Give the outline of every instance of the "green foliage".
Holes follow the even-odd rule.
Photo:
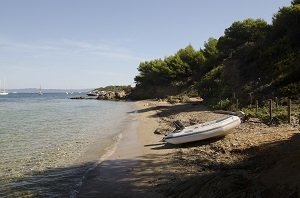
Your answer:
[[[206,58],[217,57],[218,55],[218,50],[217,48],[218,40],[213,38],[209,38],[207,42],[204,43],[204,48],[203,53]]]
[[[293,0],[291,3],[293,6],[298,5],[300,4],[300,0]]]
[[[209,106],[213,109],[218,110],[222,109],[220,110],[232,110],[234,108],[232,103],[227,97],[226,99],[218,100],[212,101],[214,102],[209,103]]]
[[[269,27],[265,21],[261,19],[253,20],[255,19],[247,19],[243,21],[234,22],[230,27],[225,30],[225,35],[220,37],[218,43],[218,48],[220,52],[223,56],[224,57],[232,56],[233,52],[234,54],[238,48],[247,43],[256,42],[257,42],[265,37],[269,29]]]
[[[298,83],[293,83],[280,87],[278,90],[279,93],[284,96],[293,96],[290,98],[296,99],[300,98],[300,82]]]
[[[171,103],[172,104],[179,103],[179,102],[181,103],[190,102],[190,100],[189,96],[185,95],[179,95],[177,96],[168,96],[167,98],[167,102]]]
[[[206,47],[200,52],[203,52],[204,58],[205,61],[198,65],[200,65],[200,66],[197,71],[196,75],[198,75],[199,79],[215,67],[218,63],[219,52],[217,48],[217,46],[218,40],[213,38],[209,38],[207,42],[204,43],[204,47]]]
[[[266,105],[262,107],[260,107],[258,112],[256,112],[255,108],[243,108],[242,110],[247,116],[251,117],[255,117],[260,119],[263,123],[268,124],[273,124],[277,125],[287,123],[288,121],[287,111],[287,107],[285,106],[280,106],[277,108],[273,108],[272,113],[272,120],[270,120],[269,107]]]
[[[170,78],[172,78],[174,75],[174,71],[169,67],[168,66],[165,61],[160,59],[155,59],[157,60],[148,61],[140,63],[138,70],[140,73],[139,75],[135,77],[135,80],[137,84],[153,84],[168,83]]]
[[[199,95],[202,97],[206,98],[210,98],[218,96],[221,86],[221,81],[220,79],[221,71],[223,67],[223,65],[220,65],[214,68],[203,76],[199,82],[198,85]]]
[[[129,93],[131,92],[133,88],[129,85],[128,86],[124,86],[120,85],[122,86],[116,85],[118,86],[109,85],[111,86],[101,87],[94,90],[95,91],[117,91],[117,92],[121,91],[125,91],[125,93]]]
[[[281,8],[278,13],[274,15],[273,20],[272,32],[271,36],[273,41],[277,41],[278,42],[283,39],[286,39],[291,48],[299,47],[300,45],[300,37],[299,39],[300,31],[300,4],[295,4],[294,6]]]
[[[180,50],[174,55],[166,57],[163,59],[158,59],[150,61],[143,62],[138,66],[139,75],[135,77],[135,81],[137,85],[137,87],[147,89],[151,86],[152,89],[154,89],[153,92],[158,93],[162,86],[174,86],[187,87],[193,84],[193,75],[197,73],[200,69],[201,65],[205,62],[205,58],[201,50],[197,51],[190,45],[185,48]],[[162,97],[166,94],[162,93],[162,96],[156,95],[156,97]]]
[[[300,0],[292,0],[291,6],[280,8],[278,12],[273,16],[272,24],[267,24],[263,19],[246,19],[242,21],[233,22],[231,26],[224,31],[224,35],[218,39],[210,38],[204,43],[204,49],[195,50],[191,45],[179,50],[173,55],[161,59],[157,59],[140,63],[138,68],[139,74],[134,78],[137,85],[134,91],[139,98],[159,97],[158,98],[186,93],[190,90],[198,89],[198,94],[205,100],[213,101],[211,106],[217,105],[222,98],[230,98],[234,94],[239,98],[243,106],[243,98],[249,98],[249,92],[258,97],[266,98],[273,95],[294,98],[300,97],[300,80],[299,76],[300,70]],[[226,99],[223,104],[228,104]],[[229,104],[226,108],[232,108]],[[143,96],[143,89],[146,94]]]

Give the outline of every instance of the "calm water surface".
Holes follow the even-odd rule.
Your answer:
[[[120,138],[125,127],[133,120],[135,115],[130,113],[133,109],[133,104],[128,102],[115,102],[91,100],[71,100],[67,98],[70,96],[63,93],[59,94],[48,93],[41,96],[37,94],[10,94],[6,96],[0,96],[0,197],[74,197],[79,189],[82,181],[86,172],[92,168],[111,152]]]

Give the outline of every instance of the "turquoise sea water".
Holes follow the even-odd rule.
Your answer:
[[[133,109],[133,104],[129,102],[117,102],[90,100],[71,100],[67,98],[70,96],[63,93],[58,94],[48,93],[41,96],[37,94],[10,94],[6,96],[0,96],[0,197],[75,197],[80,186],[87,171],[94,167],[106,156],[111,152],[120,138],[125,127],[130,123],[134,116],[130,113]]]

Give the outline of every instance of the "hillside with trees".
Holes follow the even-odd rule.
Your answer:
[[[224,35],[217,39],[213,38],[209,38],[204,44],[204,48],[199,50],[195,49],[190,45],[177,51],[174,55],[140,63],[138,69],[139,73],[135,78],[136,86],[131,95],[132,99],[160,98],[164,98],[171,95],[179,95],[183,94],[192,95],[198,95],[205,100],[213,100],[217,102],[222,99],[229,98],[233,95],[240,98],[246,98],[251,94],[258,98],[265,98],[277,96],[280,97],[299,98],[300,94],[300,0],[293,0],[290,6],[280,8],[278,12],[274,14],[271,25],[261,19],[246,19],[242,21],[233,22],[231,26],[224,30]]]

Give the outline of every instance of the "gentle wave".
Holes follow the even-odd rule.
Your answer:
[[[118,144],[122,138],[123,134],[121,133],[119,134],[113,138],[113,143],[109,146],[105,148],[105,152],[104,153],[100,158],[99,160],[86,170],[80,182],[76,185],[75,184],[75,188],[71,189],[70,192],[70,198],[75,198],[80,191],[81,188],[84,181],[85,181],[86,177],[87,174],[92,171],[100,164],[112,155],[114,154],[117,148]]]

